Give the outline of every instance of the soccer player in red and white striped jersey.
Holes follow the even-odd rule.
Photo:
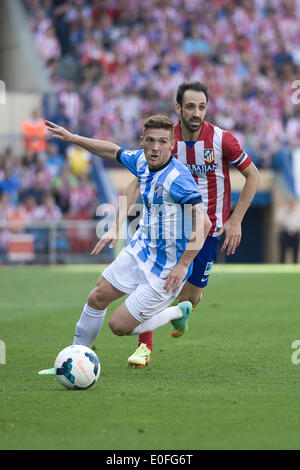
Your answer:
[[[244,216],[256,192],[259,182],[259,176],[257,168],[232,134],[204,120],[208,103],[208,88],[200,82],[187,82],[181,84],[177,91],[175,109],[179,117],[179,121],[175,128],[175,146],[172,153],[178,159],[189,169],[198,185],[205,208],[212,224],[210,231],[202,248],[194,260],[194,266],[192,274],[181,291],[179,301],[190,300],[195,307],[204,294],[204,289],[207,284],[213,263],[215,259],[220,236],[224,233],[225,237],[221,250],[225,250],[227,255],[234,254],[241,240],[241,224]],[[245,183],[237,204],[230,216],[231,200],[231,190],[229,170],[230,162],[245,176]],[[147,332],[139,338],[139,344],[144,343],[152,351],[152,332]],[[129,358],[129,365],[134,365],[135,354]]]
[[[195,307],[204,294],[204,288],[207,284],[209,275],[214,261],[220,236],[224,233],[225,237],[221,250],[226,251],[227,255],[234,254],[241,240],[241,224],[245,214],[251,203],[259,184],[259,175],[256,167],[247,154],[240,146],[236,138],[230,133],[204,120],[208,104],[208,88],[198,81],[181,83],[177,91],[175,109],[179,117],[179,122],[175,127],[175,139],[174,156],[187,166],[198,185],[208,216],[213,224],[202,249],[194,260],[194,269],[182,292],[182,296],[188,298]],[[231,190],[229,168],[231,163],[245,176],[245,182],[237,204],[230,216],[231,200]]]
[[[257,188],[259,176],[256,168],[251,159],[243,150],[234,136],[230,133],[204,120],[207,108],[208,98],[207,87],[199,82],[182,83],[177,92],[175,108],[180,120],[175,129],[175,137],[176,143],[173,150],[174,156],[187,166],[199,186],[207,211],[212,223],[212,227],[209,236],[216,236],[217,231],[225,224],[229,216],[231,200],[229,169],[229,164],[233,163],[237,169],[243,173],[246,179],[247,187],[243,192],[231,219],[237,223],[239,218],[239,234],[241,221],[252,200]],[[229,244],[228,254],[233,253],[240,242],[240,237],[234,237],[238,240],[232,240],[231,231],[229,235],[231,242],[227,239],[223,248]],[[251,181],[253,184],[249,188]]]

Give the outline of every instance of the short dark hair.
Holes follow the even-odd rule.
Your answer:
[[[180,84],[177,90],[176,99],[177,103],[181,106],[182,106],[183,98],[185,91],[189,90],[193,90],[199,92],[203,92],[206,97],[207,103],[209,96],[208,91],[208,87],[204,84],[199,81],[191,81],[189,82],[184,82]]]
[[[143,135],[145,131],[145,130],[154,128],[157,129],[165,129],[170,130],[172,139],[174,135],[174,124],[173,120],[166,116],[165,115],[157,114],[158,115],[153,115],[148,118],[144,123],[143,130]]]

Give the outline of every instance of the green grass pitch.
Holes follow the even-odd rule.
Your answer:
[[[52,366],[57,353],[72,342],[75,325],[87,296],[98,276],[98,267],[86,266],[0,268],[0,338],[6,345],[6,364],[0,364],[0,449],[137,449],[167,450],[171,449],[300,449],[300,429],[299,424],[300,366],[292,362],[292,343],[300,338],[300,266],[241,266],[215,265],[204,299],[191,315],[189,331],[181,338],[171,339],[169,324],[154,333],[154,348],[150,365],[144,369],[132,369],[127,366],[127,358],[136,348],[137,337],[116,337],[108,330],[107,319],[117,303],[111,305],[102,331],[95,344],[102,368],[100,380],[88,391],[66,391],[53,376],[38,376],[38,370]]]

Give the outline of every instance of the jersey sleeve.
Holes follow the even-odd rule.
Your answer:
[[[138,150],[122,149],[122,148],[118,150],[116,157],[117,161],[124,166],[131,172],[136,176],[137,176],[137,162],[140,156],[143,152],[143,150]]]
[[[222,137],[222,150],[223,158],[232,163],[239,171],[243,171],[245,169],[250,165],[252,161],[248,154],[241,148],[236,138],[229,132],[225,131]]]
[[[175,179],[171,185],[169,190],[170,194],[176,203],[183,205],[188,204],[195,205],[202,202],[202,198],[198,188],[189,172],[187,175],[180,175]]]

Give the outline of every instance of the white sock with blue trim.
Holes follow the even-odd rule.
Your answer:
[[[97,337],[102,327],[105,316],[107,309],[101,310],[97,310],[87,305],[87,302],[84,307],[81,315],[79,320],[76,325],[74,339],[72,344],[84,345],[90,347]]]

